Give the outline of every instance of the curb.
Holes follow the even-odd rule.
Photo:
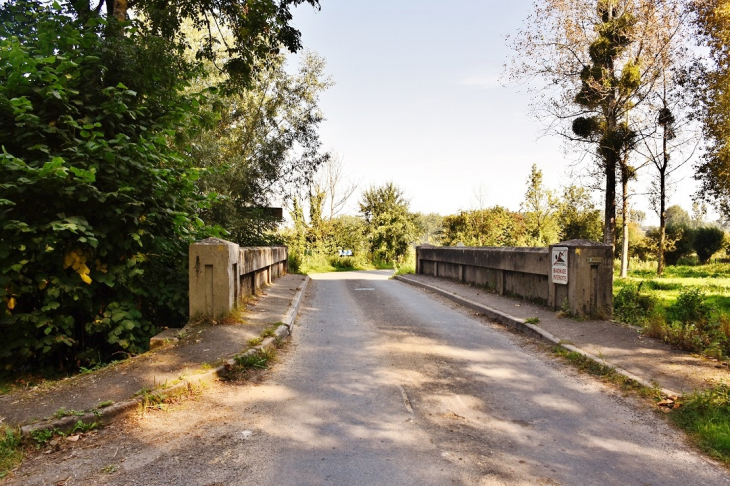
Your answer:
[[[411,279],[403,275],[397,275],[395,279],[426,290],[435,293],[466,307],[479,312],[503,325],[540,339],[550,344],[559,346],[569,351],[577,353],[604,366],[614,369],[618,374],[635,381],[646,387],[654,388],[655,384],[603,359],[585,351],[573,345],[565,343],[547,331],[516,317],[487,306],[436,287]],[[682,396],[682,394],[666,388],[659,388],[665,396]]]
[[[26,437],[37,431],[56,430],[66,433],[74,429],[77,423],[107,425],[120,418],[125,417],[135,412],[143,403],[144,397],[136,397],[125,401],[116,403],[104,408],[77,415],[42,421],[20,427],[21,436]],[[282,322],[274,332],[274,337],[269,337],[263,340],[261,344],[245,351],[240,355],[254,354],[264,350],[269,350],[276,347],[276,341],[288,338],[292,333],[295,320],[301,306],[306,289],[310,279],[307,275],[304,281],[297,291]],[[193,387],[212,382],[225,375],[226,371],[237,363],[232,357],[216,368],[205,373],[188,377],[173,386],[151,390],[150,394],[162,398],[179,395]]]

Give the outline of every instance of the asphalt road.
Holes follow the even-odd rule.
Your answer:
[[[148,415],[134,424],[109,428],[63,452],[35,456],[19,473],[17,484],[62,484],[301,485],[445,485],[537,484],[552,485],[711,485],[730,484],[728,473],[687,446],[682,436],[648,408],[572,370],[529,341],[433,295],[400,282],[387,279],[387,272],[356,272],[314,276],[294,332],[293,343],[263,381],[256,385],[217,385],[196,401],[181,405],[178,410]]]

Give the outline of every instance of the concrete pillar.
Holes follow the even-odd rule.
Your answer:
[[[190,245],[189,258],[189,306],[190,316],[201,315],[207,315],[215,317],[228,313],[236,306],[240,295],[240,284],[239,245],[217,238],[209,238]]]
[[[563,308],[566,304],[571,315],[593,317],[608,318],[612,315],[613,257],[612,246],[586,240],[570,240],[550,246],[549,253],[551,260],[551,265],[548,276],[549,287],[548,304],[555,308]],[[553,277],[554,249],[567,248],[567,284],[556,283],[555,278],[559,279],[560,273]]]

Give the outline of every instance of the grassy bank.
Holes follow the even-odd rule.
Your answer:
[[[643,327],[646,334],[663,340],[680,348],[718,358],[730,358],[730,264],[717,263],[693,266],[669,266],[662,277],[656,276],[656,262],[634,262],[627,278],[619,278],[616,273],[614,281],[614,317],[618,320]]]
[[[695,443],[709,455],[726,464],[730,464],[730,385],[722,384],[708,390],[683,397],[682,406],[671,414],[673,422],[688,433]]]

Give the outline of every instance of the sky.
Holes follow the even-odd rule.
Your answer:
[[[345,172],[359,183],[359,190],[391,181],[403,189],[413,211],[446,215],[478,207],[480,198],[485,206],[501,205],[513,210],[519,210],[532,164],[537,164],[548,187],[556,190],[573,182],[569,170],[576,160],[564,155],[559,137],[541,135],[545,126],[531,117],[529,107],[530,98],[525,87],[500,85],[503,67],[514,54],[504,38],[517,32],[532,9],[532,0],[449,0],[320,0],[320,12],[305,4],[295,9],[293,23],[301,32],[304,47],[323,56],[335,85],[322,95],[320,105],[327,119],[319,129],[325,149],[343,156]],[[680,174],[670,204],[679,204],[690,212],[696,185],[689,166]],[[634,196],[635,207],[647,213],[646,224],[659,224],[646,196]],[[350,202],[350,212],[356,213],[357,192]],[[640,194],[646,190],[641,182],[633,185]],[[597,192],[594,198],[601,208],[602,195]],[[648,181],[649,173],[639,177]]]

